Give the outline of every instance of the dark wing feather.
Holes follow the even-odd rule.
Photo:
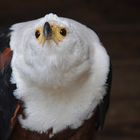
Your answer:
[[[100,130],[103,128],[104,123],[107,111],[109,106],[110,100],[110,93],[112,78],[112,66],[110,61],[110,66],[108,76],[107,75],[107,80],[105,86],[106,90],[106,94],[101,102],[97,107],[97,109],[96,116],[97,114],[96,119],[96,128]]]
[[[10,81],[11,77],[12,70],[10,65],[12,56],[12,52],[10,49],[9,45],[10,37],[10,32],[11,32],[8,28],[5,30],[0,30],[0,140],[7,140],[10,134],[12,129],[11,122],[11,118],[12,118],[15,111],[17,105],[17,101],[14,97],[13,95],[13,91],[16,89],[16,85],[11,83]]]

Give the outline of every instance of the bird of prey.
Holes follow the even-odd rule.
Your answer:
[[[0,140],[92,140],[95,130],[102,129],[109,104],[109,95],[111,84],[111,71],[110,58],[95,32],[86,26],[74,20],[57,16],[57,15],[51,13],[42,18],[31,21],[19,23],[13,25],[3,30],[0,30]]]

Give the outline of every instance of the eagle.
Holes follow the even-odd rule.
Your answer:
[[[109,101],[112,75],[111,72],[111,65],[109,56],[105,48],[104,48],[97,35],[93,30],[78,22],[69,18],[59,17],[55,14],[50,13],[41,18],[34,20],[25,22],[17,23],[6,28],[0,30],[0,140],[92,140],[96,131],[103,128],[105,118],[109,105]]]

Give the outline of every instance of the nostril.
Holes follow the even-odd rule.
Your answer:
[[[52,34],[52,29],[49,23],[47,21],[44,25],[44,36],[48,39]]]

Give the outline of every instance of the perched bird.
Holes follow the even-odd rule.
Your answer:
[[[49,14],[44,17],[36,20],[15,24],[8,28],[0,31],[0,140],[92,140],[95,131],[103,127],[105,117],[109,104],[109,95],[111,84],[111,66],[109,57],[105,49],[94,31],[82,24],[71,19],[59,17],[54,14]]]

